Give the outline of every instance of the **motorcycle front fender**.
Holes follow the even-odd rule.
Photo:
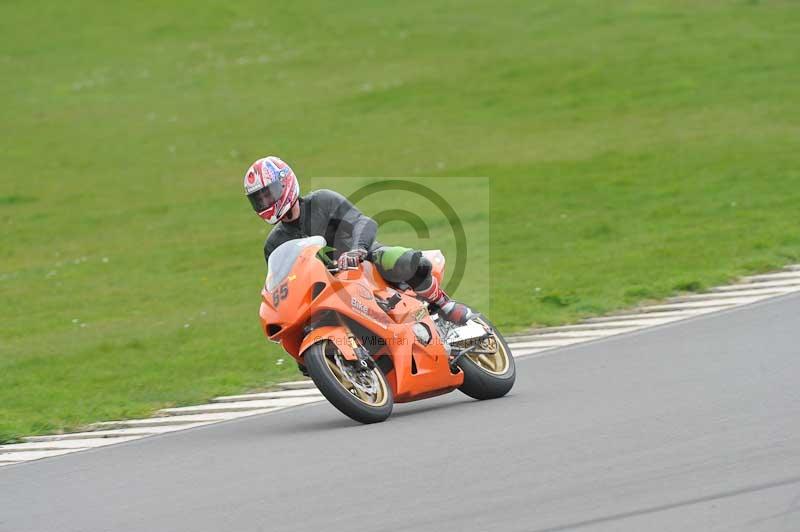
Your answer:
[[[315,344],[327,340],[331,341],[339,350],[346,360],[357,361],[359,359],[355,351],[355,341],[350,332],[344,327],[337,325],[331,325],[329,326],[322,326],[315,329],[304,338],[301,344],[299,351],[303,357],[307,349]]]

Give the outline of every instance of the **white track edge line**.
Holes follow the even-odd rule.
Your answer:
[[[122,445],[145,438],[170,434],[217,424],[241,420],[247,417],[315,404],[324,400],[323,396],[315,397],[313,393],[295,394],[290,391],[312,389],[314,384],[309,381],[291,381],[283,384],[282,391],[291,392],[282,396],[280,391],[217,397],[205,404],[161,410],[155,414],[165,416],[170,411],[176,419],[176,425],[165,425],[154,427],[161,430],[135,432],[135,429],[145,429],[149,427],[127,427],[106,430],[106,434],[117,432],[126,436],[102,436],[99,431],[89,431],[84,438],[76,437],[79,433],[52,436],[47,439],[25,439],[26,442],[44,444],[44,448],[25,451],[16,447],[4,452],[4,446],[0,446],[0,467],[98,449],[112,445]],[[713,298],[715,288],[695,299],[681,301],[679,296],[654,305],[632,309],[640,315],[648,314],[653,316],[653,321],[658,320],[658,313],[685,312],[683,316],[669,315],[670,320],[630,327],[601,326],[624,321],[637,314],[618,314],[615,321],[581,323],[601,324],[597,331],[601,334],[549,340],[559,344],[547,344],[547,328],[530,331],[522,339],[523,335],[508,336],[509,348],[521,350],[513,357],[520,360],[538,358],[586,344],[609,340],[622,335],[636,335],[646,330],[673,326],[687,320],[714,316],[747,307],[756,306],[798,294],[800,288],[769,286],[758,287],[760,283],[800,281],[800,265],[791,265],[778,272],[748,276],[738,283],[723,286],[735,294],[733,287],[764,294],[739,297],[730,295]],[[244,410],[221,410],[225,413],[234,414],[229,418],[193,423],[178,422],[183,411],[190,415],[203,408],[218,408],[222,405],[250,401],[266,403],[272,400],[280,404],[273,407],[248,408]],[[67,449],[46,449],[48,442],[57,447],[59,441],[79,442],[83,439],[99,438],[126,440]],[[11,458],[15,455],[22,457],[32,455],[37,457],[20,460]],[[543,336],[540,341],[531,340],[533,336]],[[119,421],[146,421],[148,417],[137,420],[125,420]],[[561,336],[568,336],[568,331],[563,331]],[[520,341],[514,342],[515,336],[521,337]],[[560,334],[554,330],[552,335]],[[265,410],[258,413],[254,410]]]

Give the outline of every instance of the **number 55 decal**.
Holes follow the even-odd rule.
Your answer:
[[[272,295],[273,297],[273,306],[277,308],[281,301],[287,299],[288,295],[288,283],[284,283],[284,284],[274,291]]]

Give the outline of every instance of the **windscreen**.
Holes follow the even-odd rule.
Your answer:
[[[326,240],[320,236],[315,236],[306,238],[291,240],[281,245],[270,254],[268,262],[267,291],[272,291],[287,277],[294,265],[297,258],[304,249],[313,246],[317,246],[326,247]]]

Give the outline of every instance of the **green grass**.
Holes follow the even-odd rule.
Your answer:
[[[476,256],[491,265],[489,278],[463,284],[458,296],[491,308],[490,316],[507,330],[572,320],[687,289],[701,289],[742,273],[768,269],[798,259],[800,186],[800,10],[792,1],[586,1],[548,2],[292,2],[270,7],[261,2],[146,2],[130,3],[11,1],[0,5],[0,299],[0,440],[70,428],[95,420],[144,415],[164,405],[196,403],[217,394],[259,387],[296,375],[277,348],[264,342],[257,320],[258,292],[264,276],[261,247],[267,228],[251,213],[240,192],[240,177],[249,162],[270,152],[283,156],[307,182],[325,185],[327,176],[486,176],[491,178],[491,238]],[[482,234],[487,217],[465,219],[471,235]],[[400,226],[385,229],[395,244],[408,232]]]

